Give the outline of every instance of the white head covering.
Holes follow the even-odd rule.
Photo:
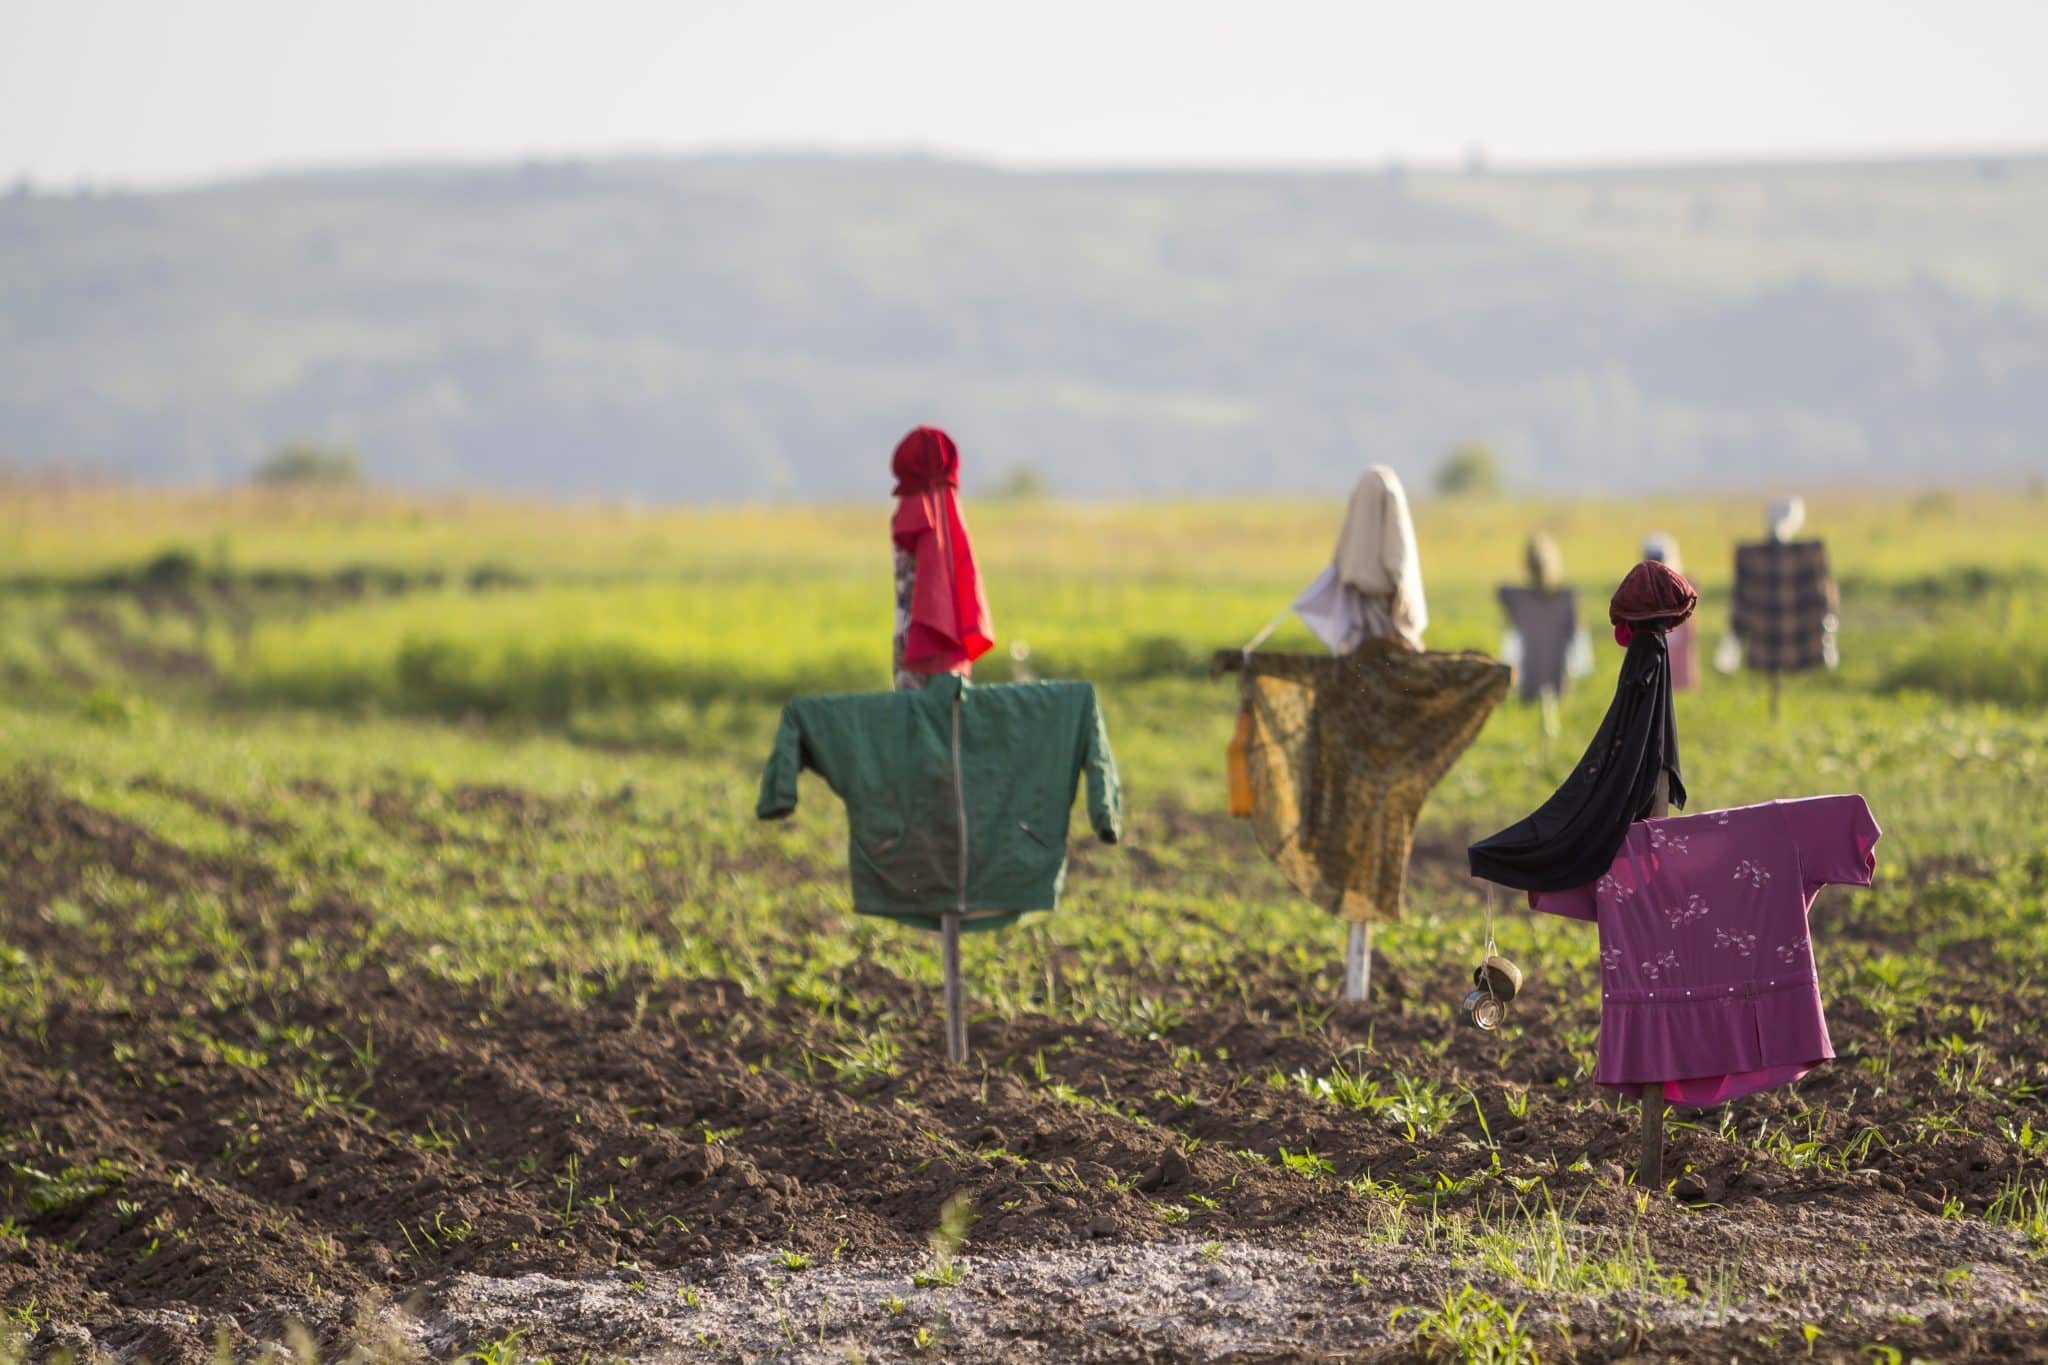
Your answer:
[[[1384,611],[1394,634],[1419,651],[1428,617],[1415,535],[1405,491],[1393,469],[1378,465],[1370,467],[1355,485],[1331,559],[1340,582]]]
[[[1530,586],[1546,591],[1556,591],[1564,587],[1564,574],[1561,552],[1553,537],[1543,530],[1537,530],[1530,535],[1525,548],[1525,564],[1529,574]]]
[[[1654,532],[1647,537],[1641,552],[1643,559],[1662,563],[1675,572],[1683,574],[1683,568],[1678,545],[1675,538],[1664,532]]]
[[[1781,542],[1788,541],[1804,526],[1806,509],[1802,498],[1794,496],[1777,500],[1770,504],[1767,514],[1767,533],[1772,540]]]

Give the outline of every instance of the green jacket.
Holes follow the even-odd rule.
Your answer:
[[[1116,769],[1092,684],[1059,682],[975,686],[954,675],[937,675],[921,690],[802,698],[787,703],[762,782],[756,813],[762,820],[787,816],[797,804],[800,769],[814,769],[843,800],[848,814],[850,871],[855,910],[936,929],[943,913],[960,911],[965,929],[996,928],[1029,911],[1055,909],[1064,882],[1067,826],[1078,779],[1085,770],[1090,824],[1104,843],[1121,836],[1121,799]]]

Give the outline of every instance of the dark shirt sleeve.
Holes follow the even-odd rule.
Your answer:
[[[803,740],[801,724],[794,703],[785,706],[771,752],[763,773],[756,811],[757,818],[765,820],[787,817],[795,810],[798,800],[798,780],[803,764]]]
[[[1090,822],[1102,843],[1117,843],[1122,832],[1120,781],[1097,697],[1090,688],[1083,718],[1084,736],[1083,757]]]

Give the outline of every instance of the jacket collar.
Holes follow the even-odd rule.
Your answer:
[[[960,674],[950,673],[939,673],[930,676],[918,693],[920,697],[936,704],[949,704],[972,688],[972,683]]]

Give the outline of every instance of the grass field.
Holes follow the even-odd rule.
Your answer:
[[[1606,703],[1612,648],[1548,742],[1531,711],[1501,710],[1425,811],[1404,922],[1377,933],[1374,1001],[1338,1006],[1340,928],[1294,897],[1223,808],[1221,761],[1235,702],[1204,661],[1252,635],[1322,563],[1340,510],[1323,504],[985,505],[970,509],[1002,643],[976,676],[1085,676],[1100,686],[1131,809],[1124,847],[1076,846],[1062,910],[968,942],[975,1060],[943,1064],[933,940],[849,914],[840,810],[814,779],[789,824],[757,825],[753,791],[783,697],[881,684],[887,648],[886,509],[671,511],[463,500],[17,489],[0,498],[0,836],[10,872],[0,919],[0,1351],[197,1359],[288,1341],[313,1354],[878,1359],[1363,1354],[1400,1358],[2015,1358],[2048,1347],[2048,642],[2048,501],[2033,493],[1811,498],[1843,585],[1842,669],[1790,682],[1776,723],[1755,679],[1710,676],[1678,714],[1697,809],[1836,790],[1864,792],[1886,831],[1873,890],[1825,892],[1814,920],[1838,1061],[1794,1088],[1675,1118],[1663,1192],[1628,1186],[1636,1117],[1590,1084],[1599,1003],[1592,930],[1498,906],[1499,939],[1532,981],[1501,1034],[1462,1029],[1454,1011],[1484,935],[1486,898],[1462,873],[1462,844],[1528,810],[1568,768]],[[1755,501],[1548,504],[1418,504],[1436,648],[1496,646],[1492,585],[1516,577],[1525,533],[1550,528],[1593,616],[1649,529],[1675,533],[1703,593],[1703,642],[1724,631],[1730,544],[1760,520]]]

